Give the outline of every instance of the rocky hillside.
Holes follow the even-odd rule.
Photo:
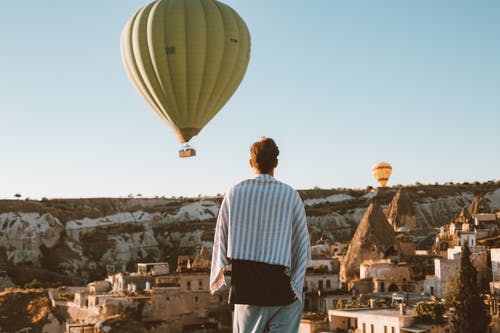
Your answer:
[[[61,331],[62,325],[58,319],[56,314],[53,309],[47,292],[43,290],[12,290],[0,293],[0,327],[2,331],[9,332],[16,332],[25,328],[30,328],[29,332],[37,333],[48,332]]]
[[[60,281],[64,283],[78,284],[103,277],[107,270],[126,268],[133,271],[138,261],[167,261],[175,268],[178,255],[192,255],[201,246],[211,247],[215,222],[221,197],[192,199],[152,199],[140,198],[116,199],[106,198],[88,199],[0,200],[0,270],[6,270],[14,283],[21,286],[35,278],[44,281]],[[491,211],[500,211],[500,183],[416,186],[370,190],[300,190],[306,207],[312,242],[322,238],[334,241],[351,239],[369,205],[374,202],[383,209],[389,222],[399,228],[411,223],[423,238],[433,233],[435,228],[447,223],[477,198],[487,203]]]

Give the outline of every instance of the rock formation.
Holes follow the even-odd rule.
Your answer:
[[[466,223],[470,224],[473,223],[474,220],[470,212],[469,213],[469,209],[463,208],[460,212],[458,216],[453,220],[453,222],[458,223]]]
[[[416,213],[413,207],[413,203],[415,200],[408,190],[400,188],[385,211],[386,216],[388,221],[393,227],[394,231],[403,230],[413,230],[417,228],[417,218]]]
[[[492,213],[491,207],[490,206],[490,202],[486,197],[481,195],[478,195],[474,197],[474,199],[468,209],[470,215],[475,216],[476,214],[487,213]]]
[[[376,203],[372,203],[368,208],[357,229],[352,240],[345,256],[345,259],[341,267],[340,276],[341,281],[349,281],[358,277],[360,265],[364,260],[377,260],[385,258],[395,250],[395,233],[392,227],[388,222],[380,206]]]
[[[212,251],[204,246],[202,246],[193,262],[191,266],[192,269],[196,271],[210,271],[211,267],[211,263]]]

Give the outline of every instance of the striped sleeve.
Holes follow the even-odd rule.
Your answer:
[[[228,266],[227,249],[227,244],[229,216],[229,203],[228,194],[224,198],[219,211],[216,226],[212,256],[210,280],[210,291],[212,295],[222,288],[226,286],[226,283],[224,277],[224,268]]]
[[[302,292],[306,268],[311,264],[311,255],[309,235],[307,227],[307,221],[304,206],[297,192],[295,192],[293,211],[292,230],[292,247],[291,260],[290,281],[293,289],[297,297],[302,301]]]

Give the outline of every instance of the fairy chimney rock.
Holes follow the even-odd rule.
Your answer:
[[[485,213],[492,213],[489,200],[483,196],[478,196],[476,195],[473,201],[470,205],[468,209],[471,216],[473,217],[478,214]]]
[[[398,191],[387,208],[386,207],[385,213],[387,220],[392,226],[395,231],[413,230],[417,228],[417,217],[415,211],[413,207],[413,199],[411,195],[408,190],[403,189],[399,189]]]
[[[463,208],[459,214],[453,221],[453,222],[458,223],[467,223],[472,224],[474,221],[468,209],[464,208]]]
[[[377,260],[386,258],[390,254],[394,254],[395,244],[395,233],[392,227],[388,222],[381,207],[376,203],[371,203],[359,224],[348,249],[341,269],[340,275],[342,281],[346,282],[359,277],[359,272],[361,263],[366,260]]]
[[[203,246],[202,246],[197,255],[191,266],[192,269],[198,271],[210,271],[211,265],[211,257],[212,255],[210,250]]]

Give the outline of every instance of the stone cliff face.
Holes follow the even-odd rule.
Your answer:
[[[38,201],[0,200],[0,269],[11,271],[21,267],[80,277],[82,282],[103,277],[111,264],[116,270],[124,266],[134,271],[137,261],[167,261],[175,268],[178,254],[191,256],[202,246],[211,248],[218,209],[222,197],[203,199],[63,199]],[[386,208],[386,217],[398,226],[415,222],[424,237],[428,231],[447,223],[458,215],[463,208],[468,208],[477,196],[484,198],[492,211],[500,210],[500,184],[483,184],[478,185],[440,186],[416,186],[403,188],[399,194],[397,188],[387,188],[374,191],[352,190],[303,190],[299,191],[305,202],[312,242],[322,239],[333,241],[347,241],[352,238],[369,205],[375,202],[382,208]],[[19,280],[12,276],[14,283]]]
[[[465,192],[460,194],[439,198],[425,197],[425,194],[415,202],[413,204],[417,219],[417,224],[419,229],[438,227],[450,222],[450,220],[458,214],[463,207],[467,207],[474,198],[474,194],[471,192]]]
[[[13,212],[0,214],[0,246],[6,249],[6,258],[2,259],[13,264],[30,263],[37,265],[42,255],[40,251],[41,247],[51,248],[58,242],[64,229],[64,227],[58,219],[47,213],[42,215],[38,213],[16,213]]]
[[[131,209],[144,208],[150,211],[139,210],[127,211],[106,210],[114,214],[97,217],[85,217],[77,212],[68,214],[79,218],[62,222],[57,216],[59,211],[48,212],[47,207],[36,207],[39,212],[6,212],[0,214],[0,266],[9,268],[17,265],[50,271],[66,275],[81,277],[83,282],[101,277],[110,269],[118,270],[124,267],[130,270],[136,270],[135,264],[139,261],[169,261],[174,268],[178,254],[191,255],[198,247],[205,245],[210,246],[219,205],[219,197],[212,200],[204,200],[198,201],[188,200],[178,203],[176,209],[165,209],[164,205],[130,206]],[[29,202],[28,207],[33,207],[33,203]],[[95,210],[91,216],[97,216]],[[57,202],[62,207],[62,201]]]

